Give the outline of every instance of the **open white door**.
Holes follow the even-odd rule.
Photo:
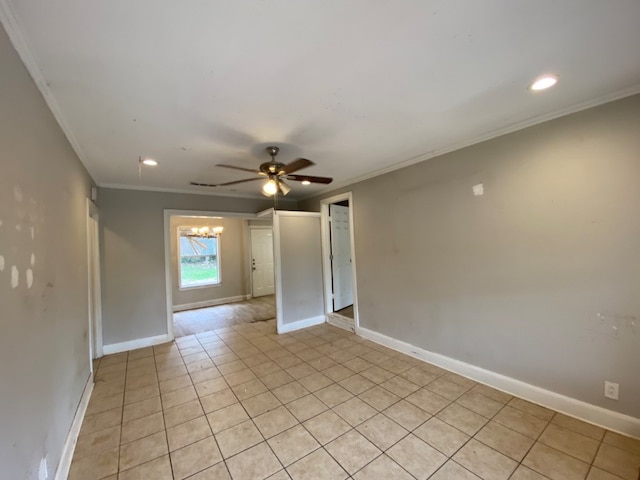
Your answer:
[[[274,284],[273,238],[272,228],[251,228],[250,233],[251,237],[252,273],[252,296],[256,297],[274,294],[275,289]]]
[[[342,309],[353,304],[353,289],[351,257],[349,207],[335,204],[329,205],[330,215],[331,237],[331,264],[333,295],[333,307],[334,311]]]

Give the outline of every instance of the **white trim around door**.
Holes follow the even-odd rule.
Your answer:
[[[165,209],[163,212],[164,218],[165,280],[166,308],[167,333],[166,338],[165,342],[173,341],[175,337],[173,327],[173,296],[171,266],[171,230],[170,225],[172,216],[201,216],[210,217],[237,218],[249,220],[258,218],[255,213],[210,211],[189,210]],[[160,337],[152,337],[148,339],[143,339],[150,343]]]
[[[349,207],[350,238],[352,279],[354,321],[354,329],[359,328],[359,311],[358,306],[356,266],[355,243],[354,210],[353,197],[352,192],[347,192],[330,197],[321,200],[321,225],[323,268],[325,299],[325,309],[328,314],[334,312],[332,297],[333,293],[332,280],[330,230],[329,205],[347,200]]]
[[[90,370],[93,373],[93,359],[103,357],[102,320],[100,266],[99,231],[99,213],[97,205],[87,197],[86,202],[87,225],[86,223],[87,246],[88,304],[89,342]]]

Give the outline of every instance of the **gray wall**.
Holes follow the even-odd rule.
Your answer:
[[[171,244],[172,298],[174,307],[200,302],[216,300],[246,295],[249,291],[248,267],[246,253],[248,247],[245,240],[245,232],[247,228],[247,220],[232,218],[215,219],[209,218],[171,217]],[[220,247],[219,251],[221,284],[184,289],[179,289],[179,279],[177,249],[177,228],[181,227],[223,226],[224,229],[219,242]]]
[[[270,208],[273,204],[272,200],[249,199],[203,195],[197,195],[101,188],[99,194],[102,261],[102,273],[103,338],[106,345],[160,335],[167,333],[164,246],[164,209],[254,213]]]
[[[0,256],[0,356],[0,477],[8,479],[37,479],[40,460],[46,456],[49,478],[53,478],[73,418],[89,374],[88,313],[86,223],[86,201],[91,185],[91,179],[73,151],[3,30],[0,26]],[[14,265],[18,272],[18,286],[12,289],[11,274]],[[30,289],[27,278],[27,270],[32,269],[33,279]]]
[[[279,301],[281,306],[282,323],[286,324],[311,318],[324,314],[320,218],[305,216],[289,216],[276,214],[278,218],[274,223],[275,251],[279,248],[280,264],[280,279],[282,290]]]
[[[566,395],[640,418],[640,233],[640,95],[551,121],[344,188],[353,192],[353,200],[359,307],[361,326],[436,352]],[[620,383],[620,401],[603,398],[604,379]],[[319,210],[319,198],[301,202],[302,209]],[[484,196],[473,196],[472,185],[484,183]]]

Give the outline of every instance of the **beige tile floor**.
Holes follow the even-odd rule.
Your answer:
[[[73,480],[189,479],[193,480],[232,479],[400,479],[525,480],[542,479],[637,480],[640,463],[640,441],[609,432],[503,393],[393,351],[326,324],[286,335],[276,335],[273,321],[240,325],[177,339],[174,343],[108,356],[97,362],[96,384],[80,434],[69,478]]]
[[[211,307],[193,309],[174,313],[173,317],[174,333],[176,337],[180,337],[195,334],[202,333],[221,328],[235,326],[245,323],[269,320],[275,318],[276,311],[275,304],[275,295],[266,295],[239,302],[235,302]]]

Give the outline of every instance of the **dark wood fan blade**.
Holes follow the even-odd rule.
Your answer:
[[[308,181],[312,183],[326,184],[330,184],[333,180],[332,178],[326,177],[311,176],[299,175],[289,175],[286,177],[288,180],[301,181]]]
[[[314,165],[314,162],[304,158],[300,158],[288,164],[283,167],[281,171],[283,175],[286,175],[307,167]]]
[[[232,185],[241,183],[264,180],[264,178],[250,178],[252,179],[247,179],[229,182],[223,183],[218,185],[221,186]]]
[[[219,185],[215,184],[212,184],[196,182],[190,182],[190,185],[196,186],[209,187],[215,187]]]
[[[260,170],[251,169],[240,167],[229,165],[222,164],[218,164],[215,166],[233,169],[243,171],[259,174],[260,174]]]
[[[242,183],[259,180],[263,180],[263,178],[250,178],[252,179],[247,179],[229,182],[218,184],[211,184],[195,182],[190,182],[190,184],[196,186],[215,187],[232,185]]]

